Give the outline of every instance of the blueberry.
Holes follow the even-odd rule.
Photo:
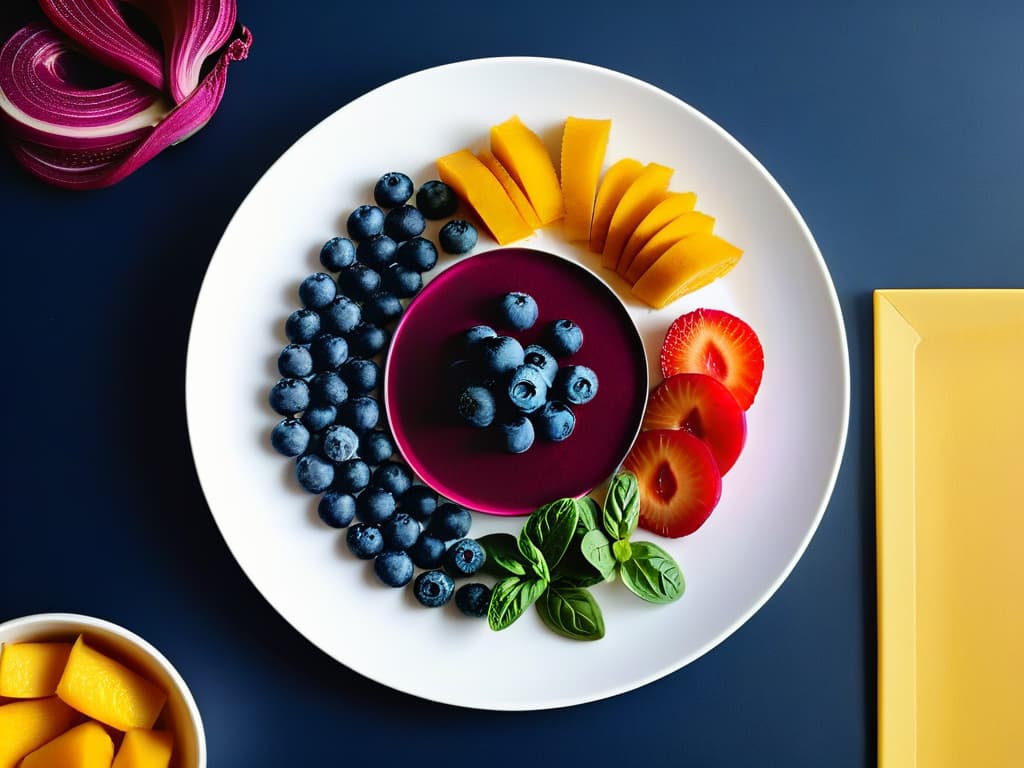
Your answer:
[[[374,472],[371,479],[372,484],[388,491],[396,498],[401,497],[410,487],[412,483],[412,476],[410,470],[404,465],[396,462],[388,461],[381,464]]]
[[[313,374],[313,359],[310,351],[307,347],[296,344],[289,344],[283,348],[278,358],[277,365],[281,376],[289,378],[303,378]]]
[[[535,430],[532,422],[526,416],[520,415],[500,424],[500,434],[506,451],[510,453],[524,453],[532,446],[535,439]]]
[[[561,441],[569,437],[573,431],[575,424],[575,416],[570,407],[560,401],[553,400],[546,403],[533,417],[536,431],[539,436],[545,439],[553,441]]]
[[[486,585],[479,583],[470,583],[462,586],[455,592],[455,603],[459,611],[468,617],[481,618],[487,615],[491,595],[491,591]]]
[[[312,400],[318,404],[337,406],[346,401],[348,396],[347,387],[337,372],[331,371],[325,371],[314,375],[310,382],[309,387]]]
[[[368,205],[361,205],[352,211],[347,220],[347,229],[351,238],[358,241],[380,234],[383,230],[385,216],[383,212],[379,207]]]
[[[356,503],[356,514],[360,521],[371,524],[378,524],[389,518],[395,511],[396,506],[394,498],[388,491],[374,486],[368,486],[358,495]]]
[[[373,430],[365,433],[360,437],[359,452],[360,457],[370,464],[379,465],[391,458],[394,453],[394,445],[390,438],[383,431]]]
[[[374,199],[378,206],[385,208],[390,208],[402,205],[412,197],[413,191],[413,182],[406,174],[399,172],[390,172],[385,174],[376,182],[373,192]]]
[[[422,573],[416,577],[413,587],[414,596],[424,607],[440,607],[444,605],[451,599],[454,589],[454,583],[449,575],[439,570],[431,570]]]
[[[437,538],[447,541],[465,537],[469,531],[472,519],[468,509],[450,502],[439,505],[433,514],[427,531]]]
[[[278,423],[271,432],[271,445],[278,452],[285,456],[294,457],[302,454],[308,446],[310,437],[309,431],[299,420],[292,418],[286,418]]]
[[[517,340],[509,336],[497,336],[482,339],[473,347],[474,359],[481,373],[486,377],[507,375],[512,373],[524,363],[524,350]]]
[[[355,433],[347,427],[342,425],[332,425],[325,430],[322,436],[322,452],[325,457],[336,463],[346,462],[354,457],[357,449],[359,440]]]
[[[350,428],[360,434],[372,429],[377,425],[379,418],[379,407],[376,400],[367,396],[358,396],[348,400],[339,407],[338,422]]]
[[[590,402],[598,392],[598,380],[595,372],[588,367],[580,365],[562,367],[558,372],[552,393],[554,397],[575,405],[580,405]]]
[[[356,557],[365,560],[372,559],[383,551],[383,537],[380,530],[375,526],[358,523],[349,527],[346,536],[346,541],[349,548]]]
[[[309,387],[303,379],[282,378],[272,388],[269,395],[269,403],[273,410],[282,415],[291,416],[306,409],[310,401],[310,392]]]
[[[380,370],[376,363],[371,360],[360,357],[351,357],[339,368],[339,373],[349,388],[350,393],[359,394],[367,394],[376,388],[379,380]]]
[[[407,205],[402,205],[389,211],[385,217],[384,228],[384,233],[398,242],[406,241],[419,236],[423,233],[426,223],[423,215],[417,208]]]
[[[572,355],[579,350],[583,342],[583,332],[572,320],[561,319],[552,322],[545,328],[544,335],[545,347],[557,357],[564,357]]]
[[[545,402],[547,398],[548,387],[541,370],[531,365],[524,364],[517,367],[510,378],[507,390],[509,399],[518,410],[524,413],[532,413],[541,407]]]
[[[399,246],[396,256],[397,262],[406,268],[419,273],[431,270],[436,265],[438,257],[436,248],[431,241],[422,237],[415,237],[406,241]]]
[[[472,356],[474,348],[478,342],[488,338],[493,338],[497,337],[496,331],[488,325],[476,325],[465,331],[461,338],[461,345],[463,353],[468,356]]]
[[[352,265],[355,261],[355,247],[350,239],[343,237],[334,237],[327,241],[322,248],[320,254],[320,263],[329,270],[337,272]]]
[[[374,270],[361,263],[355,263],[339,273],[337,280],[338,286],[342,293],[353,300],[361,301],[379,290],[381,283],[380,275]]]
[[[298,459],[296,463],[296,478],[300,486],[307,491],[313,493],[321,493],[330,487],[334,479],[334,469],[332,464],[326,460],[314,454],[306,454]]]
[[[536,302],[531,295],[520,292],[511,292],[504,295],[500,304],[500,316],[505,325],[515,330],[525,330],[533,326],[537,319],[539,310]]]
[[[380,527],[384,538],[386,549],[405,551],[414,545],[420,534],[421,528],[419,523],[406,513],[398,512],[383,522]]]
[[[305,411],[302,417],[302,423],[306,426],[309,431],[314,433],[319,432],[335,422],[337,412],[334,405],[310,405]]]
[[[358,493],[368,486],[371,474],[369,467],[364,461],[358,458],[353,458],[336,467],[335,472],[334,489],[342,493],[351,494]]]
[[[417,520],[424,522],[428,521],[437,507],[437,494],[427,486],[420,484],[411,486],[400,498],[400,508]]]
[[[466,254],[476,246],[478,239],[477,230],[468,221],[455,219],[448,222],[442,227],[439,233],[439,243],[445,252],[454,255]]]
[[[316,370],[320,372],[338,369],[346,360],[348,356],[348,343],[343,337],[327,333],[320,333],[311,342],[309,350]]]
[[[554,356],[544,348],[538,345],[528,345],[524,351],[524,363],[534,366],[541,370],[545,380],[549,387],[553,385],[558,369],[558,364]]]
[[[358,326],[361,320],[361,311],[359,305],[354,301],[346,296],[341,295],[334,298],[323,311],[324,315],[324,321],[328,330],[338,334],[345,335],[349,333]]]
[[[335,297],[337,290],[333,278],[327,274],[320,271],[305,278],[300,284],[298,291],[299,298],[305,307],[313,309],[320,309],[326,306]]]
[[[416,566],[425,569],[439,568],[443,562],[447,546],[443,540],[424,532],[408,550],[411,558]]]
[[[389,338],[386,330],[372,323],[361,323],[347,336],[350,353],[356,355],[367,358],[373,357],[381,352],[386,348]]]
[[[479,428],[488,427],[494,420],[497,408],[493,394],[487,388],[477,385],[473,385],[465,388],[459,393],[456,405],[459,415],[470,425]]]
[[[355,499],[351,495],[332,490],[323,495],[318,505],[318,515],[323,522],[333,528],[343,528],[348,526],[354,518],[355,512]]]
[[[455,578],[472,575],[476,573],[483,565],[486,559],[486,555],[482,546],[474,539],[465,538],[455,542],[446,551],[444,564],[447,572]]]
[[[421,186],[416,195],[416,204],[425,217],[432,220],[446,218],[454,214],[458,207],[459,200],[455,192],[446,184],[438,180],[429,180]]]
[[[385,289],[399,298],[410,298],[420,291],[423,284],[421,274],[396,263],[388,266],[382,273],[382,284]]]
[[[379,326],[385,326],[400,316],[403,310],[400,300],[392,293],[384,291],[375,294],[365,301],[362,312],[366,321]]]
[[[321,319],[318,313],[310,309],[306,308],[294,311],[286,320],[285,331],[288,340],[294,344],[308,344],[320,330],[321,324]]]
[[[397,242],[387,235],[376,235],[368,239],[361,241],[357,247],[356,253],[358,262],[379,272],[394,262],[397,250]]]
[[[413,564],[408,554],[402,551],[384,551],[375,558],[374,565],[374,570],[377,576],[385,585],[397,588],[404,586],[412,580],[414,569]]]

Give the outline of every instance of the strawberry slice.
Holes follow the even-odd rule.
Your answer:
[[[703,441],[683,429],[641,431],[623,466],[637,475],[640,494],[639,526],[660,535],[675,538],[687,535],[698,529],[708,517],[719,500],[721,491],[721,478],[710,450]]]
[[[745,413],[726,386],[709,375],[697,373],[680,373],[667,378],[649,395],[641,430],[662,429],[683,429],[703,440],[710,449],[720,473],[724,475],[735,463],[745,443],[746,431]]]
[[[762,380],[764,365],[763,350],[756,334],[744,321],[724,311],[711,309],[698,309],[676,319],[669,328],[661,350],[660,361],[663,374],[666,378],[680,372],[705,373],[721,381],[733,395],[743,410],[747,410],[753,402]]]

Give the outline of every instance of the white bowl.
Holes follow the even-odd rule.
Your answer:
[[[199,710],[187,685],[169,661],[155,648],[139,636],[122,627],[104,620],[84,615],[61,613],[45,613],[13,619],[0,624],[0,643],[65,640],[72,641],[80,634],[85,635],[86,642],[107,653],[161,687],[167,692],[167,702],[159,722],[175,733],[175,757],[173,761],[178,768],[207,768],[205,735]]]

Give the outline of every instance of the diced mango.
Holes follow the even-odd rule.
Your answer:
[[[501,163],[489,150],[483,150],[478,153],[478,158],[492,173],[502,186],[517,210],[524,220],[531,228],[536,229],[542,226],[539,218],[523,191]]]
[[[665,196],[668,185],[674,172],[672,168],[655,163],[649,163],[624,193],[615,210],[609,226],[609,230],[602,256],[602,265],[610,269],[616,269],[620,261],[623,249],[629,237],[643,219]]]
[[[603,253],[610,223],[617,205],[626,191],[643,170],[643,165],[637,160],[630,158],[624,158],[612,165],[605,173],[598,190],[595,202],[590,232],[589,249],[595,253]]]
[[[114,660],[86,645],[81,635],[72,649],[64,672],[57,687],[57,695],[67,704],[94,719],[123,731],[133,728],[152,728],[166,701],[166,693],[158,686]]]
[[[550,154],[538,135],[526,126],[516,115],[490,129],[491,150],[523,190],[544,226],[565,216],[564,206],[560,184]]]
[[[100,724],[93,721],[88,721],[70,730],[45,744],[27,755],[20,764],[20,768],[110,768],[114,750],[112,739]]]
[[[623,276],[631,283],[635,283],[670,247],[680,240],[698,232],[711,233],[714,225],[714,218],[698,211],[691,211],[682,214],[654,234],[634,257]]]
[[[504,245],[529,236],[533,231],[518,212],[500,183],[481,161],[466,148],[437,159],[437,167],[440,179],[453,188],[476,213],[498,243]]]
[[[4,644],[0,656],[0,696],[15,698],[39,698],[53,696],[72,647],[70,643],[23,642],[23,643]]]
[[[110,768],[165,768],[169,765],[173,749],[173,735],[167,731],[158,731],[143,729],[132,729],[127,732]]]
[[[565,209],[563,228],[566,239],[571,242],[588,241],[597,190],[611,127],[611,120],[579,118],[570,116],[566,119],[561,146],[560,166],[561,184]]]
[[[633,295],[655,308],[661,308],[683,295],[699,289],[730,271],[738,262],[742,254],[742,250],[715,235],[707,233],[696,233],[679,241],[665,252],[643,275],[632,288]]]
[[[683,193],[668,193],[666,197],[654,207],[648,215],[637,225],[622,251],[621,266],[616,270],[624,276],[635,256],[651,237],[677,217],[693,210],[696,203],[696,194],[692,192]]]
[[[55,696],[49,698],[20,701],[0,706],[0,768],[15,768],[24,756],[68,730],[80,715]]]

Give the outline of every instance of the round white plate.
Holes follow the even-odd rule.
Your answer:
[[[557,707],[599,699],[641,686],[686,665],[725,639],[770,597],[798,561],[821,518],[835,482],[845,440],[849,406],[849,373],[845,334],[833,285],[813,238],[792,203],[763,167],[720,127],[678,99],[636,79],[588,65],[551,59],[503,58],[470,61],[426,70],[389,83],[343,107],[307,133],[270,168],[238,209],[213,256],[197,303],[188,350],[186,391],[189,432],[199,477],[213,515],[238,563],[272,606],[311,642],[348,667],[387,686],[432,700],[477,708],[515,710]],[[567,115],[613,119],[605,165],[626,156],[677,168],[671,189],[696,191],[699,208],[716,218],[716,232],[746,250],[739,266],[722,280],[657,312],[631,300],[625,286],[583,249],[565,242],[557,225],[519,243],[572,257],[606,278],[624,299],[646,339],[652,385],[661,379],[656,357],[665,330],[674,317],[699,306],[722,308],[743,317],[761,337],[766,359],[763,384],[748,417],[748,443],[724,481],[722,500],[706,524],[692,536],[672,541],[637,532],[670,550],[682,567],[688,586],[682,600],[664,607],[643,603],[616,582],[594,588],[605,615],[606,637],[592,644],[570,641],[550,633],[532,610],[506,631],[492,633],[485,622],[465,619],[450,605],[437,611],[420,608],[408,589],[392,590],[377,582],[370,566],[348,554],[343,533],[325,527],[316,516],[316,498],[297,489],[292,462],[272,452],[268,440],[277,418],[267,404],[286,318],[298,305],[296,289],[303,276],[319,269],[317,255],[324,240],[344,232],[344,219],[354,206],[371,200],[372,184],[384,171],[403,170],[418,184],[436,176],[433,159],[462,147],[486,147],[489,127],[517,113],[557,154],[562,124]],[[518,531],[524,519],[477,515],[471,535]]]

